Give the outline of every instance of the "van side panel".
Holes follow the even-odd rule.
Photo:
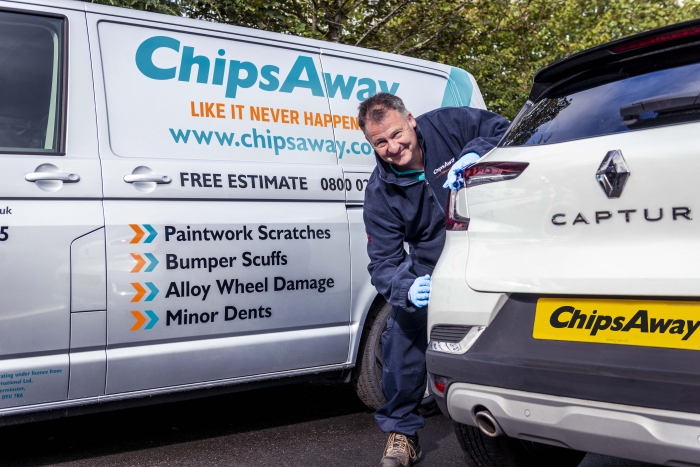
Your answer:
[[[330,364],[343,363],[347,360],[350,289],[347,222],[344,206],[340,203],[179,201],[175,202],[136,200],[129,201],[107,200],[105,204],[107,237],[108,277],[108,394]],[[137,242],[139,228],[145,232]]]
[[[350,251],[342,169],[337,164],[330,112],[320,76],[319,52],[308,47],[295,48],[223,34],[217,35],[142,22],[116,23],[110,18],[89,14],[96,73],[101,153],[105,191],[108,284],[107,315],[107,394],[204,382],[346,363],[348,356],[350,308]]]

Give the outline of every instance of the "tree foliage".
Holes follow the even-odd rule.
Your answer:
[[[88,0],[93,2],[189,17],[354,45],[436,61],[464,68],[475,76],[489,109],[512,118],[526,100],[534,74],[538,69],[555,60],[596,45],[628,35],[700,16],[700,0],[547,0],[213,0]]]
[[[84,0],[91,3],[95,3],[118,7],[129,8],[152,12],[175,15],[180,16],[182,13],[181,4],[184,3],[179,0]]]
[[[643,31],[694,18],[700,17],[700,1],[686,1],[683,6],[675,1],[628,0],[493,0],[482,2],[479,8],[480,13],[492,19],[487,26],[481,29],[477,41],[464,45],[450,63],[466,69],[474,74],[490,109],[512,118],[525,101],[530,89],[533,77],[537,70],[554,61],[572,54],[603,43]]]

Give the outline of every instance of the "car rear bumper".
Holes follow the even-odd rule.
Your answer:
[[[454,383],[469,383],[483,386],[504,388],[534,393],[688,413],[700,414],[700,351],[610,344],[535,339],[532,335],[536,304],[538,296],[513,293],[467,353],[450,354],[432,350],[427,351],[427,367],[430,374],[444,377],[447,388]]]
[[[446,400],[450,416],[460,423],[476,426],[474,415],[475,408],[481,406],[489,410],[508,436],[531,441],[551,444],[578,450],[671,466],[700,466],[700,415],[569,398],[463,383],[454,383],[449,388]]]

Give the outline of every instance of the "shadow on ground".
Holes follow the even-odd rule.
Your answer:
[[[372,413],[359,400],[350,385],[326,382],[314,382],[267,388],[206,398],[0,428],[0,438],[3,447],[0,462],[2,466],[139,467],[198,467],[322,466],[345,467],[375,466],[381,455],[387,437],[378,430]],[[416,467],[466,467],[450,420],[440,414],[427,418],[427,426],[419,433],[425,459]],[[589,454],[578,467],[652,467],[648,464]]]
[[[187,401],[80,416],[0,428],[0,436],[3,446],[2,465],[37,466],[68,462],[194,441],[268,429],[354,414],[365,414],[370,417],[371,412],[359,401],[350,385],[331,383],[307,383],[264,389]]]

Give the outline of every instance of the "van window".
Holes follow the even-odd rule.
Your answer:
[[[0,12],[0,152],[35,153],[59,153],[61,84],[62,80],[62,39],[63,23],[61,19],[5,12]]]
[[[547,97],[533,104],[528,103],[502,140],[500,146],[524,146],[549,144],[597,136],[651,128],[700,120],[700,82],[697,77],[700,73],[700,63],[686,65],[625,78],[626,70],[614,70],[614,78],[604,84],[580,90],[581,86],[571,85],[548,93]],[[587,84],[585,79],[579,77],[579,83]]]

